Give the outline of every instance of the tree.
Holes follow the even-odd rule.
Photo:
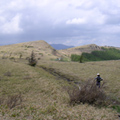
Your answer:
[[[34,66],[36,66],[37,62],[36,58],[35,57],[35,53],[32,51],[31,55],[29,59],[29,65]]]
[[[80,63],[83,63],[83,55],[81,53],[80,59]]]

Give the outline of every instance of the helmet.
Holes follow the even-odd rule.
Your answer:
[[[98,72],[97,75],[100,75]]]

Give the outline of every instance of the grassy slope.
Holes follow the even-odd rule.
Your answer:
[[[36,55],[37,58],[48,59],[53,58],[57,58],[56,55],[59,56],[61,56],[61,54],[54,50],[49,44],[42,40],[37,41],[29,42],[28,42],[16,44],[8,45],[4,46],[0,46],[0,57],[15,58],[20,58],[21,53],[22,54],[22,58],[26,58],[30,56],[31,52],[34,51]]]
[[[86,104],[84,106],[83,104],[74,106],[69,106],[69,99],[68,95],[64,89],[63,90],[63,86],[67,86],[68,84],[62,80],[61,79],[57,80],[56,77],[53,76],[47,72],[38,67],[32,67],[28,65],[24,62],[14,62],[7,60],[0,59],[0,64],[1,68],[0,75],[0,79],[1,77],[0,84],[0,96],[5,98],[9,95],[17,94],[21,92],[23,99],[23,101],[22,106],[18,106],[12,109],[7,108],[3,106],[1,106],[0,111],[0,119],[7,120],[40,120],[51,120],[55,119],[64,120],[64,119],[69,120],[77,119],[78,120],[97,120],[95,119],[104,120],[108,119],[111,120],[117,120],[117,113],[107,108],[101,108],[101,109],[90,106]],[[116,96],[118,93],[120,87],[118,83],[120,82],[117,75],[118,75],[119,69],[118,65],[120,61],[102,62],[97,62],[81,64],[72,62],[68,63],[59,62],[39,61],[38,66],[41,64],[49,67],[53,67],[65,73],[67,73],[78,76],[82,79],[87,79],[88,75],[90,77],[88,78],[95,76],[97,72],[101,72],[102,76],[106,81],[110,81],[109,86],[115,86],[117,87],[112,87],[110,88],[111,92],[115,92]],[[12,75],[13,76],[9,77],[4,75],[4,74],[9,71]],[[113,80],[113,78],[117,78]]]

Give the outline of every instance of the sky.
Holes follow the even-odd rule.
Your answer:
[[[14,44],[19,43],[32,41],[43,40],[50,44],[62,44],[75,46],[79,46],[89,44],[94,44],[102,46],[106,45],[109,46],[113,46],[120,47],[120,0],[0,0],[0,45]]]

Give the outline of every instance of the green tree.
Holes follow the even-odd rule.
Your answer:
[[[81,53],[80,59],[80,63],[83,63],[83,55]]]
[[[36,66],[37,62],[36,58],[35,57],[35,53],[32,51],[31,55],[28,61],[29,61],[29,65],[34,66]]]

